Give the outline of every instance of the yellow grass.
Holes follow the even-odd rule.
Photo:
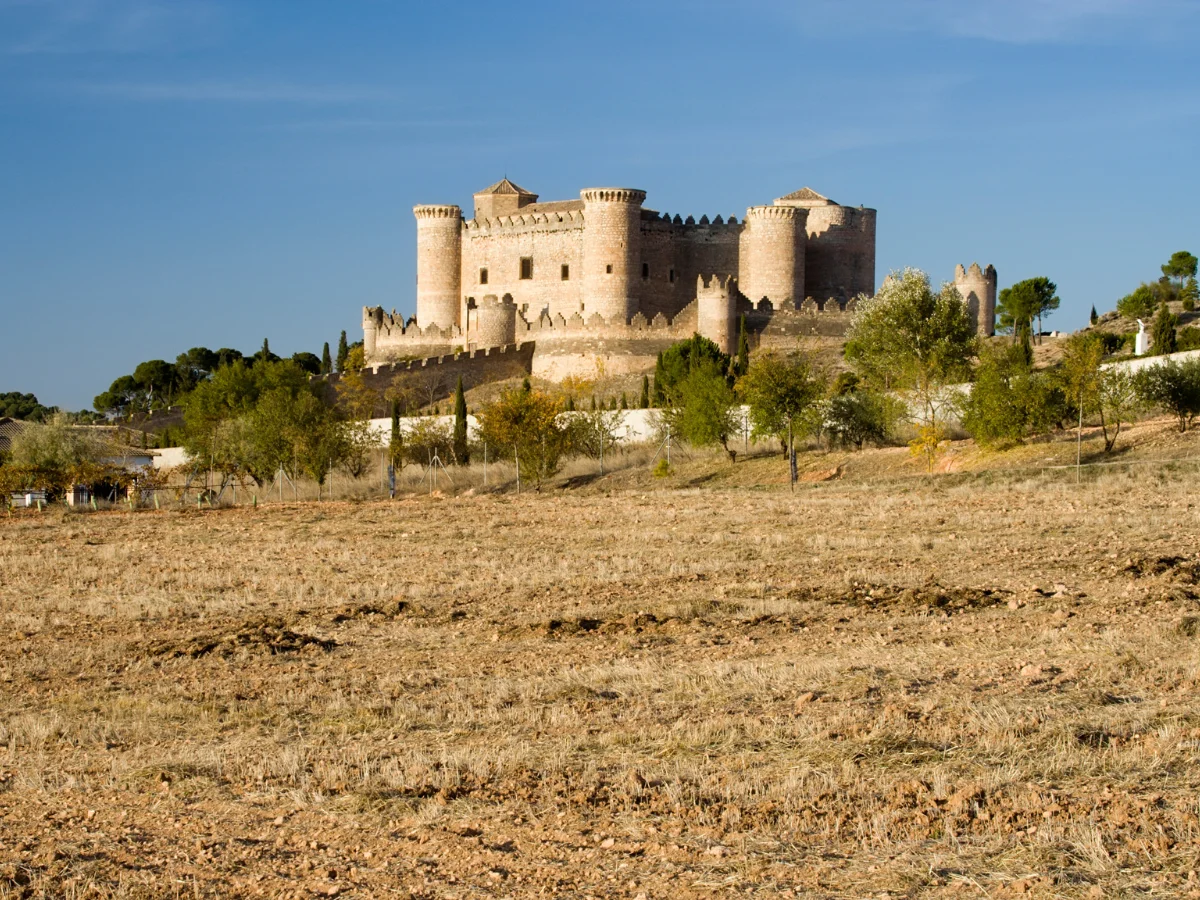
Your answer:
[[[245,508],[0,515],[0,897],[309,897],[329,892],[362,897],[986,897],[1196,896],[1200,850],[1196,765],[1200,760],[1200,570],[1194,565],[1200,521],[1192,471],[1148,479],[1137,468],[1094,471],[1081,486],[1053,473],[922,478],[907,470],[786,490],[782,461],[766,457],[730,468],[716,460],[683,460],[668,480],[650,477],[646,458],[608,478],[536,495],[490,494]],[[737,482],[756,470],[780,479],[764,489]]]

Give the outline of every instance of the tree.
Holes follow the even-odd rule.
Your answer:
[[[336,359],[337,367],[337,371],[339,374],[345,371],[346,362],[349,351],[346,332],[343,330],[340,335],[337,348],[337,355]]]
[[[1099,317],[1095,306],[1093,303],[1089,317],[1089,323],[1094,326],[1098,323]]]
[[[1015,343],[1028,342],[1034,319],[1038,321],[1039,343],[1043,316],[1047,317],[1060,306],[1060,299],[1056,294],[1057,286],[1047,278],[1041,276],[1021,281],[1001,291],[996,311],[998,325],[1001,330],[1013,333]]]
[[[400,404],[398,400],[391,400],[391,422],[389,446],[389,463],[394,466],[402,466],[403,452],[403,440],[400,425]]]
[[[793,489],[797,478],[795,439],[799,424],[810,411],[823,392],[823,383],[815,374],[810,360],[802,352],[786,356],[771,351],[757,357],[747,372],[737,383],[737,393],[749,406],[752,425],[756,435],[785,436],[789,465],[789,479]]]
[[[891,396],[872,390],[852,390],[842,393],[836,393],[821,405],[821,417],[817,424],[829,435],[830,442],[862,449],[867,440],[880,447],[890,440],[896,423],[903,415],[902,405]]]
[[[272,360],[273,355],[270,350],[268,339],[264,338],[262,346],[258,354],[256,354],[256,359],[264,362]]]
[[[1180,432],[1186,432],[1197,414],[1200,414],[1200,359],[1189,359],[1182,362],[1167,360],[1140,370],[1135,377],[1136,388],[1141,398],[1148,403],[1166,410],[1177,417]]]
[[[291,361],[308,374],[313,375],[321,374],[321,361],[316,355],[309,352],[302,351],[292,354]]]
[[[650,389],[649,376],[643,374],[641,393],[639,403],[639,408],[647,410],[650,406]]]
[[[709,359],[701,359],[695,363],[685,377],[670,389],[669,398],[673,403],[663,411],[664,420],[679,437],[696,446],[720,445],[728,455],[731,462],[736,461],[736,451],[730,448],[729,441],[738,428],[739,422],[735,413],[737,401],[726,377],[727,366]]]
[[[1065,399],[1060,388],[1045,374],[1033,372],[1020,346],[1011,346],[1006,348],[986,348],[982,351],[979,365],[971,392],[962,402],[960,411],[963,426],[981,446],[994,446],[1022,441],[1028,434],[1042,432],[1066,416]]]
[[[736,353],[732,366],[733,374],[739,378],[745,375],[749,370],[749,343],[745,315],[740,315],[739,320],[739,329]]]
[[[1168,298],[1164,297],[1162,287],[1159,283],[1143,283],[1133,291],[1118,301],[1116,307],[1118,312],[1123,316],[1130,318],[1148,318],[1154,313],[1161,301]]]
[[[1166,302],[1162,302],[1152,323],[1151,330],[1151,352],[1155,355],[1165,355],[1176,351],[1178,318],[1170,312]]]
[[[40,403],[35,395],[31,393],[8,392],[0,394],[0,417],[8,417],[35,422],[44,421],[58,411],[56,407],[46,407]]]
[[[483,407],[478,414],[480,436],[485,443],[496,449],[498,455],[509,454],[517,460],[518,475],[535,479],[539,489],[542,483],[557,471],[561,457],[568,445],[568,431],[557,420],[562,407],[559,400],[541,391],[518,389],[509,389],[502,392],[499,399]]]
[[[329,343],[325,342],[323,346],[320,362],[320,367],[319,374],[324,375],[328,375],[332,373],[333,369],[333,365],[330,350]]]
[[[845,354],[867,386],[882,390],[905,389],[912,392],[917,404],[917,422],[924,430],[919,439],[923,448],[938,448],[943,430],[942,413],[951,401],[945,386],[970,377],[971,361],[979,346],[975,325],[965,302],[950,283],[935,294],[925,273],[915,269],[907,269],[888,280],[876,296],[860,302],[847,335]],[[932,470],[932,456],[926,457]]]
[[[661,392],[661,405],[667,405],[678,402],[675,394],[678,387],[693,369],[714,366],[724,375],[730,370],[730,357],[726,354],[712,341],[695,333],[691,338],[674,343],[662,355],[662,365],[661,380],[656,369],[656,390]]]
[[[657,355],[652,391],[652,405],[656,408],[660,407],[664,405],[664,392],[665,372],[663,358],[663,352],[659,351]],[[593,409],[594,407],[594,396],[593,398]]]
[[[1102,370],[1096,397],[1105,445],[1105,452],[1109,453],[1113,451],[1123,424],[1132,420],[1142,405],[1134,376],[1124,368],[1113,367]]]
[[[1195,276],[1189,276],[1179,294],[1182,305],[1184,311],[1191,312],[1195,310],[1197,302],[1200,301],[1200,289],[1197,285],[1197,280]]]
[[[469,465],[469,459],[467,409],[462,378],[460,375],[457,382],[455,396],[453,445],[453,454],[455,462],[459,465]]]
[[[1178,287],[1182,290],[1186,278],[1194,278],[1197,274],[1198,260],[1196,256],[1187,251],[1180,251],[1173,253],[1168,262],[1160,267],[1165,278],[1175,278],[1179,280]]]

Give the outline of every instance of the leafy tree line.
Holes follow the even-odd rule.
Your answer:
[[[111,418],[126,418],[134,414],[178,405],[201,384],[210,380],[218,370],[240,361],[247,366],[263,363],[277,363],[282,359],[270,350],[268,339],[264,339],[262,346],[256,353],[247,356],[233,348],[222,348],[214,351],[204,347],[195,347],[177,356],[174,362],[161,359],[148,360],[138,364],[133,371],[114,380],[107,390],[96,396],[93,403],[95,411]],[[288,360],[307,375],[329,374],[336,371],[327,342],[320,356],[304,351],[293,354]],[[337,373],[350,372],[352,350],[362,344],[347,344],[346,332],[342,330],[338,346]]]
[[[1176,251],[1161,268],[1162,276],[1155,281],[1144,282],[1117,302],[1116,309],[1121,315],[1131,318],[1148,319],[1165,304],[1180,301],[1183,311],[1194,311],[1200,292],[1196,282],[1198,260],[1196,256],[1187,251]]]

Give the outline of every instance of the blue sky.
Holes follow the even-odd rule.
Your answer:
[[[453,202],[469,207],[471,193],[505,175],[546,199],[575,197],[583,186],[622,185],[648,190],[647,206],[673,213],[729,216],[807,184],[843,203],[878,208],[877,282],[892,269],[914,264],[944,281],[958,262],[996,265],[1003,286],[1039,274],[1056,280],[1064,304],[1049,324],[1074,329],[1146,278],[1176,249],[1200,250],[1196,201],[1200,100],[1195,49],[1200,38],[1200,4],[1191,0],[844,0],[709,2],[410,3],[358,0],[0,0],[0,390],[34,391],[43,402],[79,409],[143,358],[168,358],[197,345],[255,350],[268,335],[274,352],[318,351],[342,330],[359,339],[362,305],[414,310],[414,203]]]

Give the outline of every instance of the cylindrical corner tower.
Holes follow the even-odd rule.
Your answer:
[[[790,299],[798,304],[804,300],[806,227],[807,209],[788,206],[758,206],[748,208],[743,235],[745,259],[740,268],[741,291],[752,303],[757,304],[765,297],[775,305]]]
[[[383,312],[382,307],[364,307],[362,324],[364,333],[363,348],[365,361],[370,364],[375,357],[378,331],[382,324]]]
[[[639,224],[642,204],[646,196],[644,191],[626,188],[592,188],[581,191],[584,207],[583,262],[585,317],[597,312],[609,322],[627,323],[638,311],[637,280],[640,276]]]
[[[494,295],[484,296],[477,312],[478,327],[477,332],[470,342],[481,348],[504,346],[516,342],[516,306],[511,296],[507,294],[501,299]]]
[[[737,288],[735,280],[728,276],[713,275],[710,282],[706,285],[703,276],[697,278],[697,333],[717,344],[723,353],[732,354],[736,351],[737,318],[736,309]]]
[[[994,267],[989,265],[985,271],[974,261],[966,270],[961,264],[957,265],[955,271],[954,285],[967,306],[970,314],[976,325],[977,333],[982,336],[994,335],[995,310],[997,295],[997,276]]]
[[[432,324],[446,329],[459,323],[462,233],[462,215],[460,207],[453,205],[417,205],[413,209],[417,222],[417,292],[416,315],[418,325],[426,327]]]

